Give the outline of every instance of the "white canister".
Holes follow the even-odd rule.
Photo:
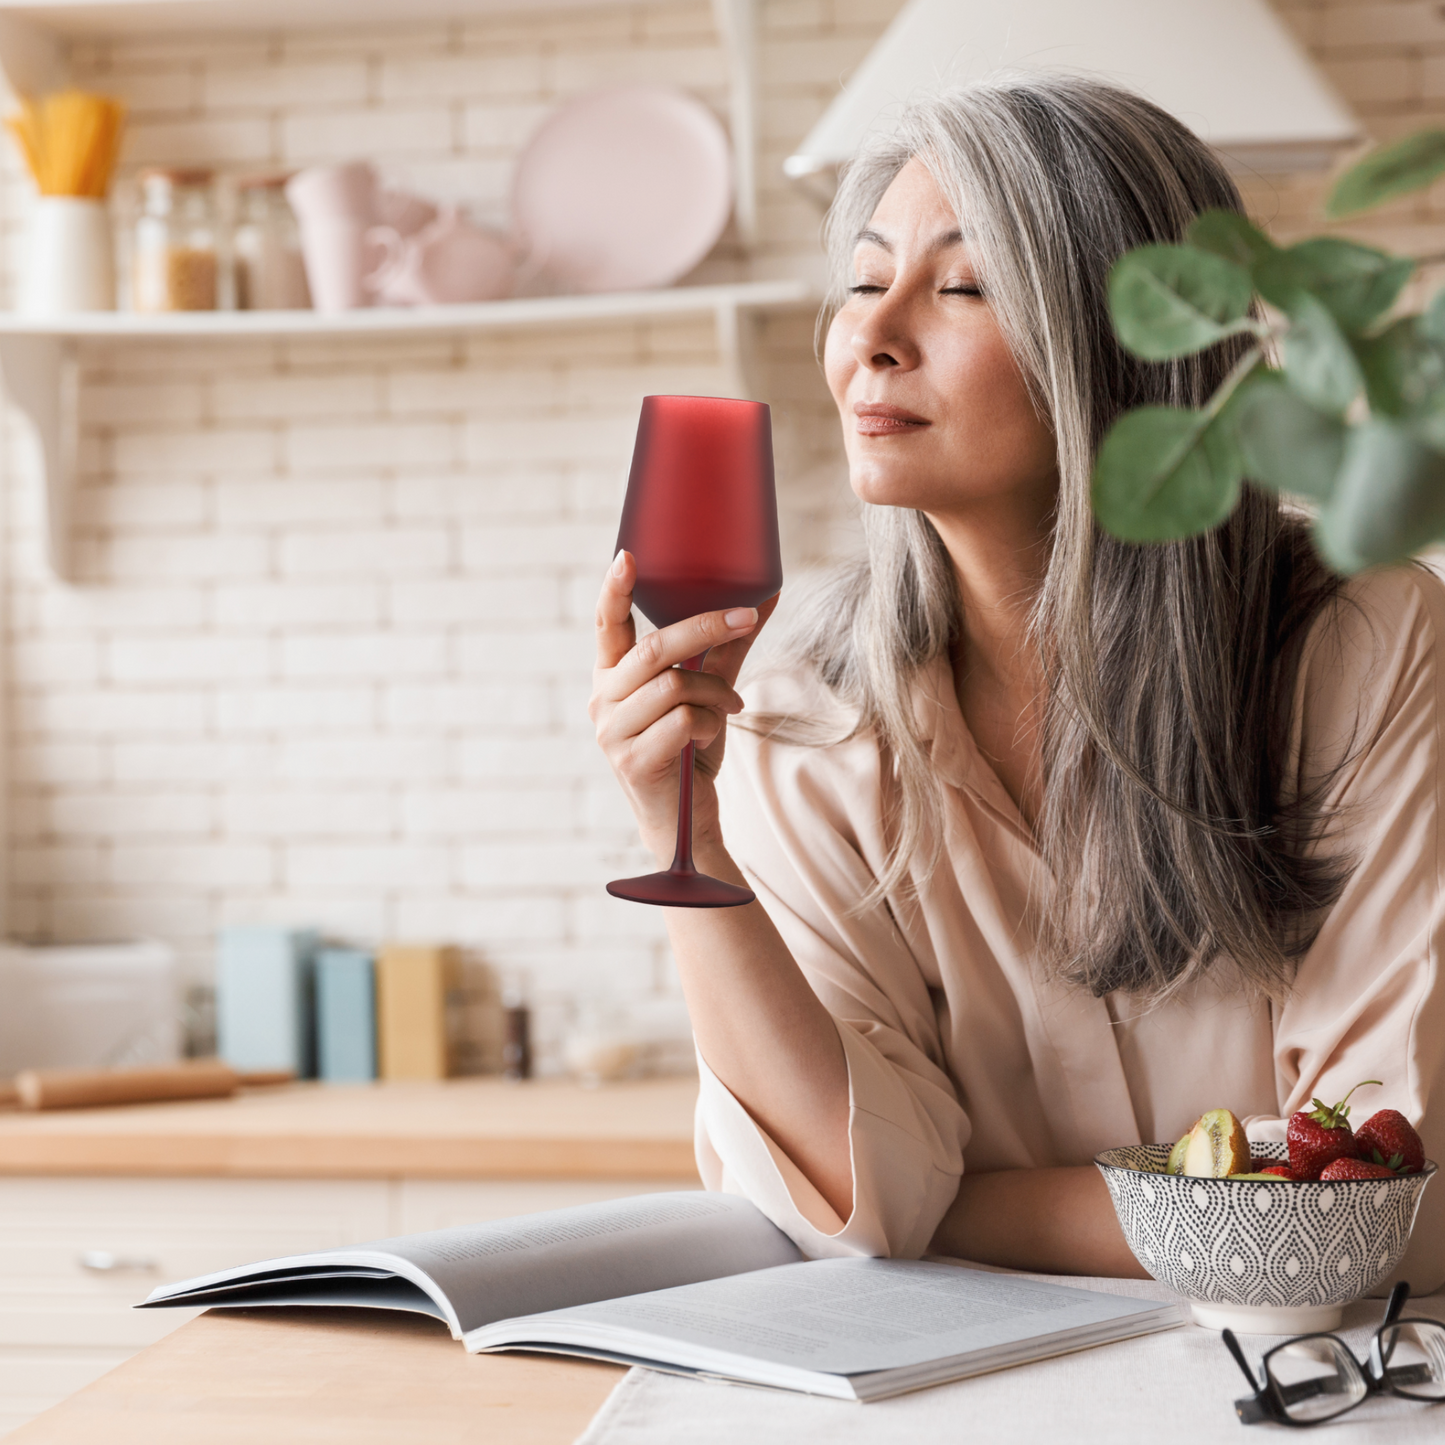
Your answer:
[[[115,309],[115,284],[111,220],[104,200],[66,196],[41,196],[36,199],[31,217],[27,263],[21,278],[18,310],[25,315],[40,316]]]

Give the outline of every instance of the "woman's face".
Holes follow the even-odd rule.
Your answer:
[[[826,377],[842,418],[853,489],[864,502],[917,509],[939,517],[1021,506],[1040,517],[1051,511],[1057,484],[1055,447],[1050,431],[1037,413],[990,306],[980,292],[960,225],[925,165],[915,158],[901,170],[882,198],[855,248],[855,288],[829,329],[825,353]]]

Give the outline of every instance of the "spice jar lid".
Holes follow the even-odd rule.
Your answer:
[[[209,185],[213,181],[214,174],[213,170],[202,168],[161,167],[152,167],[141,171],[139,178],[143,184],[153,181],[164,181],[176,187],[197,187]]]

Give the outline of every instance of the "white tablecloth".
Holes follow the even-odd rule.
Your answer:
[[[635,1368],[621,1381],[576,1445],[794,1445],[815,1441],[843,1445],[956,1445],[962,1441],[1083,1445],[1153,1442],[1164,1445],[1262,1445],[1285,1429],[1272,1424],[1241,1426],[1231,1403],[1250,1391],[1216,1332],[1190,1324],[1180,1329],[1071,1354],[866,1405],[698,1380]],[[1445,1440],[1445,1405],[1429,1406],[1390,1397],[1374,1397],[1315,1436],[1289,1430],[1292,1441],[1339,1439],[1345,1445],[1441,1445]],[[1347,1309],[1341,1333],[1364,1359],[1370,1335],[1383,1318],[1384,1300],[1365,1300]],[[1179,1297],[1155,1282],[1026,1276],[1139,1298],[1173,1300]],[[1404,1314],[1445,1320],[1445,1295],[1412,1300]],[[1255,1365],[1275,1337],[1242,1337],[1246,1353]]]

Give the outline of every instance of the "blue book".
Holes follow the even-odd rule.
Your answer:
[[[314,988],[313,967],[318,938],[314,931],[262,926],[240,926],[223,929],[219,937],[216,977],[217,1036],[219,1056],[238,1070],[291,1069],[300,1078],[315,1076]]]
[[[321,950],[316,959],[316,1011],[318,1076],[324,1080],[338,1082],[372,1081],[377,1075],[377,1053],[374,967],[371,955],[355,949],[329,948]]]

